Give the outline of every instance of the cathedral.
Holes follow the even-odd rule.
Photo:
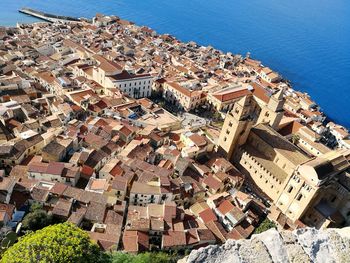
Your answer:
[[[308,226],[319,228],[350,225],[350,150],[334,150],[316,157],[311,157],[304,152],[277,131],[284,114],[283,108],[285,100],[283,96],[285,90],[281,89],[272,95],[266,105],[259,105],[252,95],[245,96],[235,103],[232,111],[227,114],[220,135],[218,145],[218,151],[237,166],[247,177],[248,182],[255,186],[261,196],[268,197],[276,208],[293,223],[300,222]]]

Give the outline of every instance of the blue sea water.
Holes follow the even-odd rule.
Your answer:
[[[244,54],[251,52],[253,58],[259,59],[265,64],[276,70],[292,82],[295,89],[308,92],[311,96],[331,119],[350,128],[350,1],[345,0],[196,0],[59,0],[1,0],[0,15],[0,25],[14,25],[18,22],[32,22],[37,20],[21,14],[17,10],[22,7],[27,7],[57,14],[81,17],[91,17],[98,13],[118,15],[122,18],[136,22],[137,24],[150,26],[160,33],[169,33],[184,41],[193,40],[202,45],[211,45],[221,50]]]

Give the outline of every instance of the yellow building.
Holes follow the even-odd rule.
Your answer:
[[[330,151],[315,158],[311,159],[297,147],[273,129],[278,126],[283,115],[283,107],[284,101],[282,89],[270,97],[268,104],[259,110],[252,96],[247,96],[236,103],[232,111],[227,114],[219,139],[218,149],[229,160],[233,161],[236,165],[260,191],[262,196],[266,196],[293,222],[300,221],[307,225],[318,227],[341,226],[350,222],[350,163],[350,150]]]

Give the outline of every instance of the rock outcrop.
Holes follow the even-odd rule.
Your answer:
[[[228,240],[224,245],[214,245],[191,251],[191,255],[179,261],[190,263],[200,262],[217,263],[304,263],[310,262],[321,263],[343,263],[350,262],[350,228],[319,230],[306,228],[296,230],[292,232],[288,231],[279,232],[275,229],[271,229],[261,234],[253,235],[251,239],[247,240]]]

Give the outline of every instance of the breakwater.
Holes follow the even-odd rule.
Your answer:
[[[77,18],[66,16],[62,16],[46,13],[28,8],[22,8],[18,11],[21,13],[35,17],[43,20],[52,23],[60,21],[65,22],[80,22],[81,20]]]

